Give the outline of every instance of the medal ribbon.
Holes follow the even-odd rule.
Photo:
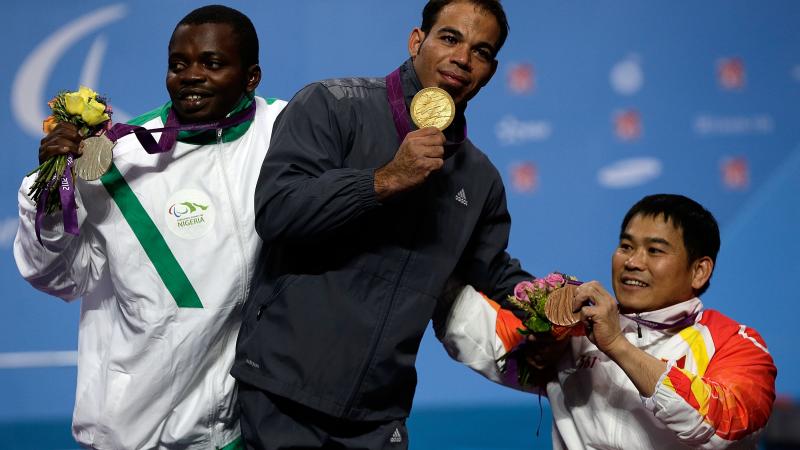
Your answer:
[[[149,129],[140,126],[121,123],[113,125],[111,129],[104,134],[112,142],[130,134],[135,134],[138,140],[147,153],[152,154],[167,152],[175,145],[179,131],[201,131],[213,129],[222,129],[234,126],[253,119],[255,115],[256,103],[252,102],[247,108],[236,114],[218,121],[193,124],[180,124],[174,110],[170,109],[165,126],[161,128]],[[162,132],[158,142],[153,138],[152,133]]]
[[[115,124],[103,135],[114,143],[121,138],[133,133],[148,154],[162,153],[172,149],[180,131],[201,131],[213,129],[223,129],[243,123],[254,118],[256,109],[256,102],[252,102],[248,107],[236,114],[218,121],[192,124],[181,124],[172,108],[170,109],[165,126],[161,128],[149,129],[140,126],[121,123]],[[35,231],[37,239],[41,245],[41,229],[48,192],[54,183],[59,182],[61,187],[59,191],[62,207],[62,214],[65,232],[77,236],[79,232],[72,169],[75,159],[71,153],[67,158],[67,164],[63,175],[58,181],[55,176],[50,182],[47,189],[43,192],[37,205],[35,224]],[[152,133],[162,132],[158,142],[153,138]]]
[[[673,323],[665,323],[652,321],[642,318],[637,315],[627,315],[623,314],[623,316],[639,324],[655,330],[663,330],[678,327],[685,327],[694,324],[696,318],[698,314],[696,312]]]
[[[41,236],[41,227],[44,216],[44,210],[50,190],[55,182],[60,183],[59,194],[63,212],[63,223],[65,232],[74,235],[78,235],[78,229],[77,210],[74,189],[74,183],[72,177],[72,168],[74,164],[74,159],[72,154],[67,154],[66,165],[63,175],[59,178],[56,174],[49,182],[47,188],[43,190],[37,205],[35,221],[35,232],[38,242],[42,245]]]
[[[399,68],[390,73],[386,78],[387,96],[398,137],[398,144],[402,143],[405,137],[411,130],[410,123],[408,119],[406,107],[401,85],[400,70]]]
[[[396,69],[386,77],[387,97],[398,137],[398,144],[402,143],[405,137],[411,130],[411,125],[404,98],[400,73],[400,68]],[[448,149],[457,147],[463,143],[467,135],[466,125],[461,129],[461,134],[456,136],[457,142],[446,141],[445,145]]]

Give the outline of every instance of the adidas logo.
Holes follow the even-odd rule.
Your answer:
[[[462,188],[457,194],[455,198],[457,201],[465,206],[468,206],[468,203],[464,189]]]
[[[390,439],[390,443],[395,444],[402,443],[402,437],[400,433],[398,428],[395,428],[395,429]]]

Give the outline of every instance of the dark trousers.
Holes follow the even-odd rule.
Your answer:
[[[257,388],[240,382],[238,388],[238,398],[241,411],[242,438],[247,449],[270,450],[332,449],[397,450],[408,450],[408,435],[404,419],[389,421],[351,421],[327,415],[282,397],[261,390]]]

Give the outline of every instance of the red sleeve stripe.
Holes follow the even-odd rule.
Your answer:
[[[688,372],[673,366],[664,379],[664,384],[673,390],[690,405],[693,409],[698,410],[700,409],[700,405],[695,397],[693,393],[693,381],[691,376]]]
[[[504,347],[505,351],[509,351],[521,343],[524,338],[516,329],[522,328],[522,322],[510,311],[501,308],[499,304],[495,302],[482,293],[481,294],[485,301],[495,310],[497,314],[495,328],[496,326],[496,335],[501,341]]]

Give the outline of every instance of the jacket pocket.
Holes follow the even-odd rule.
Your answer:
[[[299,276],[291,274],[287,274],[278,279],[271,291],[270,295],[266,297],[263,301],[256,303],[259,305],[255,310],[255,316],[256,322],[260,320],[264,312],[284,291],[287,288],[299,278]],[[254,298],[258,298],[260,296],[255,294]]]
[[[393,285],[383,279],[356,269],[345,269],[321,274],[295,275],[276,286],[273,295],[263,303],[262,316],[247,329],[243,327],[239,337],[239,358],[250,359],[264,376],[280,382],[286,389],[275,391],[279,395],[293,397],[300,390],[304,391],[305,403],[333,413],[328,402],[344,405],[366,369],[381,338],[382,325],[387,314]],[[294,400],[303,402],[299,396]]]

